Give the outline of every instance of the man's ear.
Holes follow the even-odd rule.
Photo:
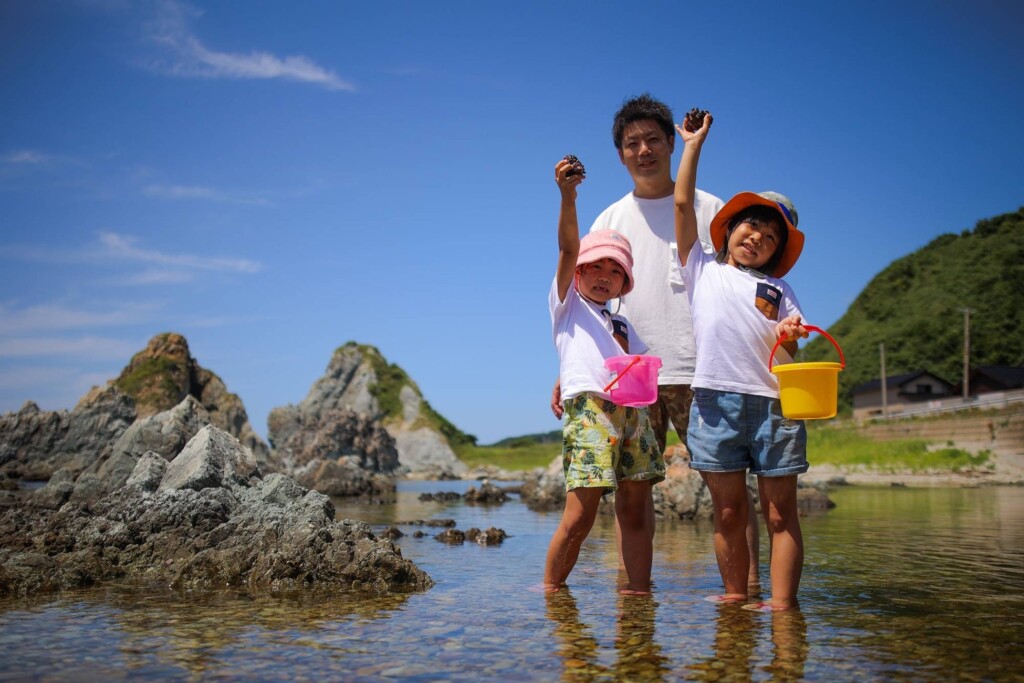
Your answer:
[[[617,151],[620,161],[623,165],[625,164],[624,157],[621,147],[617,148]]]
[[[676,137],[675,135],[671,135],[668,139],[670,154],[674,153],[674,146]]]

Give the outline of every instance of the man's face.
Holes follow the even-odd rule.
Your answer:
[[[662,177],[671,178],[671,157],[674,147],[674,138],[667,138],[664,132],[653,119],[642,119],[628,124],[624,129],[619,153],[620,159],[635,182],[641,179]]]

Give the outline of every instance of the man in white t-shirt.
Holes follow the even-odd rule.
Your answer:
[[[633,190],[603,211],[592,224],[591,231],[610,228],[626,235],[632,245],[636,280],[632,292],[619,299],[619,310],[649,347],[648,353],[661,359],[658,400],[649,407],[650,422],[663,452],[670,420],[681,441],[685,444],[692,394],[691,385],[695,367],[695,349],[690,310],[675,242],[675,184],[671,168],[675,139],[675,124],[671,110],[666,104],[645,93],[625,102],[614,116],[612,134],[619,157],[634,183]],[[724,203],[715,196],[697,189],[695,202],[700,240],[710,252],[710,223]],[[756,516],[752,514],[748,530],[748,540],[753,557],[757,557],[758,537]],[[557,383],[552,394],[552,410],[560,419],[562,411],[560,387]],[[758,584],[756,563],[752,563],[750,584]],[[653,509],[650,528],[653,534]]]

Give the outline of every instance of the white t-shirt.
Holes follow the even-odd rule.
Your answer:
[[[650,347],[650,354],[661,358],[663,364],[659,372],[659,385],[691,384],[695,366],[695,350],[691,324],[690,308],[683,280],[675,243],[675,204],[673,196],[656,199],[638,199],[632,192],[604,210],[595,220],[591,230],[612,229],[622,233],[630,240],[634,264],[635,289],[621,299],[620,312],[628,318],[633,329]],[[700,240],[710,246],[709,230],[711,221],[723,204],[722,199],[697,189],[695,202]]]
[[[697,351],[693,387],[778,398],[779,394],[777,378],[768,369],[769,358],[776,341],[775,328],[778,321],[790,315],[802,315],[799,304],[790,286],[782,279],[771,277],[760,278],[742,269],[715,261],[714,255],[705,253],[696,241],[689,255],[683,274],[687,284],[693,318],[693,328]],[[792,362],[791,356],[780,345],[772,364]]]
[[[551,315],[554,341],[559,357],[559,373],[562,399],[567,400],[586,392],[592,392],[604,398],[610,398],[609,393],[602,391],[612,377],[612,373],[603,365],[605,359],[626,354],[613,335],[613,320],[606,308],[587,300],[577,291],[575,277],[563,301],[558,300],[557,279],[553,280],[549,295],[549,308]],[[631,354],[644,354],[648,350],[643,341],[631,330],[626,331]],[[616,314],[615,319],[621,329],[624,319]]]

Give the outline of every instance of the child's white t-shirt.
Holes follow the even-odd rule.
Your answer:
[[[551,313],[554,343],[558,352],[561,395],[563,400],[571,399],[585,392],[591,392],[607,399],[610,395],[603,390],[612,377],[612,373],[603,365],[605,359],[626,354],[613,336],[613,317],[605,307],[589,301],[578,292],[575,277],[563,301],[559,301],[556,277],[549,293],[549,309]],[[647,347],[630,327],[627,332],[630,354],[642,354],[647,351]],[[620,326],[625,320],[620,316],[613,316]]]
[[[778,398],[779,394],[777,378],[768,369],[769,358],[776,341],[775,328],[779,320],[792,315],[802,315],[799,304],[790,286],[782,279],[771,277],[758,277],[745,270],[715,261],[715,255],[704,253],[698,240],[691,250],[683,273],[690,302],[696,349],[696,367],[692,387]],[[792,362],[791,356],[781,345],[775,354],[774,364]]]

